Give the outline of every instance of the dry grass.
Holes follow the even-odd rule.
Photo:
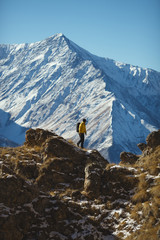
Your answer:
[[[160,198],[158,197],[154,197],[154,201],[160,208]]]
[[[139,176],[139,181],[136,193],[134,195],[132,198],[132,201],[135,203],[144,202],[148,200],[150,196],[149,192],[147,190],[149,187],[149,185],[147,181],[146,180],[146,173],[145,175],[144,173]]]
[[[1,148],[0,146],[0,156],[2,157],[3,156],[7,153],[6,148]]]
[[[153,153],[142,158],[139,161],[135,166],[139,167],[140,165],[143,169],[144,173],[141,174],[140,173],[138,186],[135,194],[132,199],[134,203],[149,201],[149,198],[153,199],[156,197],[160,197],[160,178],[154,178],[159,174],[160,158],[160,146],[158,146]]]
[[[159,240],[158,233],[158,232],[160,228],[158,226],[154,226],[151,228],[146,228],[146,226],[144,227],[139,231],[136,231],[131,235],[124,239],[127,240]]]
[[[152,153],[144,157],[141,157],[139,161],[135,164],[135,167],[143,167],[144,171],[146,171],[150,174],[155,176],[159,174],[160,170],[160,146],[158,146]]]
[[[43,151],[42,150],[42,147],[37,145],[35,146],[34,147],[34,151],[39,152]]]
[[[150,193],[151,193],[153,197],[159,197],[160,199],[160,185],[156,185],[158,186],[155,186],[151,188]]]
[[[139,189],[140,191],[145,189],[146,190],[149,186],[149,185],[146,179],[146,173],[142,173],[139,177],[138,191]]]
[[[152,211],[153,215],[155,218],[160,220],[160,205],[158,205],[158,204],[154,202],[152,205]]]
[[[142,208],[143,212],[144,217],[145,216],[149,216],[151,213],[151,206],[149,201],[145,202],[143,205],[143,210]]]
[[[130,240],[134,239],[139,240],[160,240],[160,179],[159,175],[160,163],[160,146],[158,146],[152,154],[140,158],[140,160],[133,166],[138,169],[139,173],[138,178],[139,181],[134,195],[132,199],[133,208],[131,210],[131,216],[140,226],[140,230],[135,231],[129,236],[124,240]],[[159,238],[157,233],[159,230]]]

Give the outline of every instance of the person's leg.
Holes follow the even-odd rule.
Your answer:
[[[85,133],[81,134],[81,148],[83,148],[84,140],[84,134]]]
[[[77,143],[78,148],[79,146],[79,145],[81,142],[81,134],[79,134],[80,139]]]

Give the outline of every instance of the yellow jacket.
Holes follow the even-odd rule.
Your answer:
[[[85,133],[86,135],[86,129],[85,122],[82,122],[79,127],[79,133]]]

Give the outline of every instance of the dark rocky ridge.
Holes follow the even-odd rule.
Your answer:
[[[143,149],[142,155],[138,156],[130,153],[124,153],[120,165],[110,164],[95,150],[89,151],[78,148],[64,139],[51,132],[40,129],[31,129],[26,132],[26,140],[24,146],[13,148],[0,148],[0,162],[1,166],[0,179],[0,240],[69,240],[73,239],[90,240],[133,239],[134,234],[140,237],[142,233],[144,240],[146,235],[158,240],[159,220],[160,212],[151,208],[150,210],[154,227],[148,228],[147,234],[144,230],[148,219],[138,215],[138,221],[133,214],[138,204],[143,203],[142,208],[147,202],[151,202],[157,210],[160,206],[154,188],[150,190],[151,186],[159,188],[159,174],[160,154],[159,141],[160,131],[150,134],[147,139],[147,143]],[[148,172],[150,176],[147,181],[146,194],[141,197],[137,197],[139,193],[139,186],[143,175],[147,176]],[[147,159],[155,156],[155,166],[151,173],[146,163]],[[154,202],[152,192],[154,192]],[[154,229],[154,234],[150,231]]]

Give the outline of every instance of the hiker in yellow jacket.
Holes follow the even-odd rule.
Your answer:
[[[79,133],[80,139],[77,144],[78,148],[80,143],[81,143],[81,148],[83,148],[84,140],[84,134],[87,134],[86,129],[86,127],[85,122],[86,124],[86,119],[83,119],[82,123],[79,125]]]

